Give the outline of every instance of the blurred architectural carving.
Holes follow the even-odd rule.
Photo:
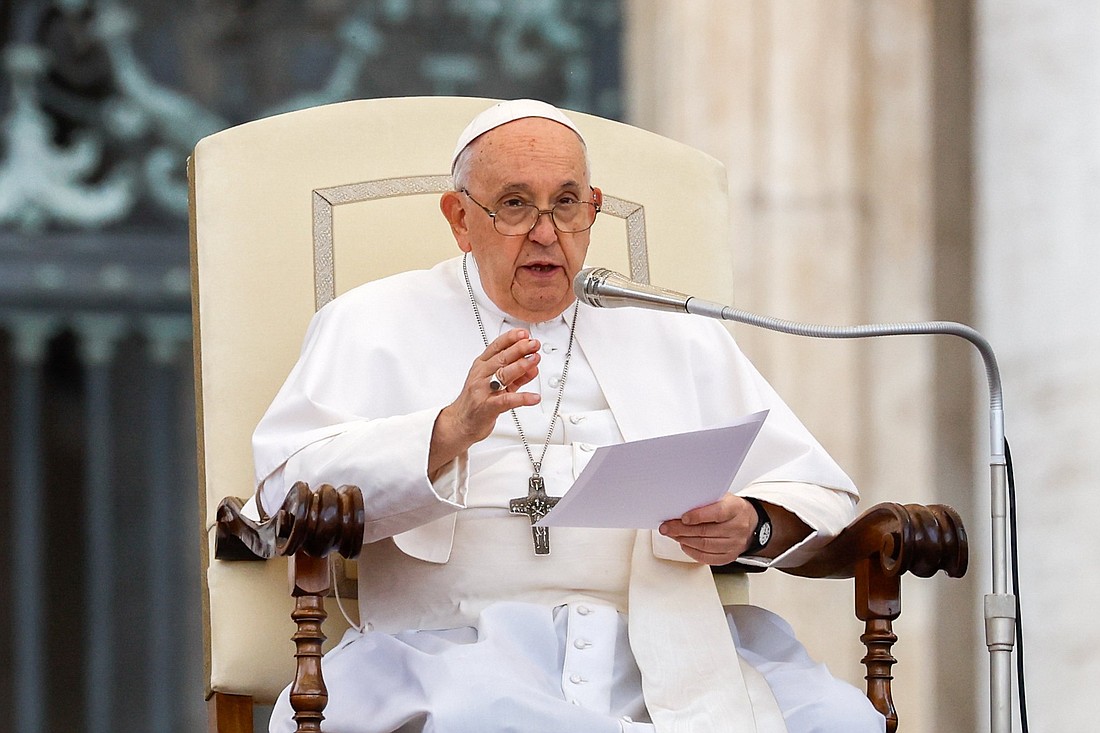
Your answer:
[[[456,3],[449,0],[198,0],[14,0],[0,5],[0,407],[0,456],[11,469],[0,503],[6,530],[0,546],[0,658],[13,660],[0,675],[0,709],[12,712],[10,729],[30,733],[57,730],[154,732],[203,728],[198,582],[191,527],[194,467],[185,160],[198,138],[231,125],[297,108],[352,98],[449,93],[499,97],[530,96],[611,117],[619,116],[619,3],[615,0]],[[137,517],[154,530],[136,532]]]

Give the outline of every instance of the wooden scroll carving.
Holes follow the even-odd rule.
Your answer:
[[[293,636],[297,670],[289,694],[298,733],[319,733],[328,697],[321,671],[322,646],[326,638],[322,626],[327,616],[323,600],[331,588],[330,554],[336,552],[349,560],[357,557],[362,548],[365,523],[364,504],[361,491],[355,486],[332,487],[326,484],[313,491],[300,481],[292,487],[279,511],[270,519],[258,523],[242,515],[243,500],[233,497],[222,500],[216,514],[215,557],[220,560],[265,560],[278,555],[291,557],[293,576],[291,593],[295,600],[295,608],[291,615],[298,629]]]
[[[242,514],[243,500],[236,497],[228,497],[222,500],[216,512],[215,558],[222,560],[267,560],[277,555],[291,556],[301,551],[314,557],[326,557],[334,550],[347,559],[355,559],[361,550],[365,523],[364,504],[361,491],[355,486],[333,487],[324,483],[314,492],[305,483],[299,482],[293,485],[276,516],[258,523]]]
[[[967,570],[968,552],[965,528],[958,514],[948,506],[884,503],[870,508],[803,566],[785,570],[790,574],[815,578],[855,578],[856,616],[865,622],[865,633],[860,637],[868,652],[862,661],[867,670],[867,694],[872,703],[887,719],[887,732],[894,733],[898,728],[898,719],[891,692],[892,667],[896,660],[890,651],[897,640],[891,624],[901,613],[901,576],[907,572],[923,577],[930,577],[941,570],[951,577],[962,577]]]

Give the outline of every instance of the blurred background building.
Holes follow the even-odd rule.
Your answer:
[[[543,98],[556,104],[630,122],[704,149],[728,166],[739,307],[789,318],[830,323],[936,319],[969,321],[992,339],[1004,372],[1007,428],[1018,462],[1023,586],[1033,724],[1040,730],[1078,730],[1089,682],[1100,678],[1100,633],[1088,610],[1100,594],[1096,573],[1076,568],[1100,550],[1100,538],[1083,520],[1098,508],[1085,470],[1100,434],[1099,337],[1100,221],[1100,3],[1089,0],[431,0],[7,0],[0,8],[0,407],[0,456],[9,470],[0,498],[0,711],[0,731],[196,731],[204,728],[193,412],[185,160],[198,138],[231,125],[301,107],[352,98],[428,94]],[[868,501],[951,502],[972,531],[972,570],[967,580],[907,583],[895,674],[903,730],[965,733],[986,727],[986,662],[980,604],[989,587],[987,450],[984,381],[977,359],[962,342],[913,338],[863,344],[814,342],[737,330],[745,349],[861,486]],[[816,655],[857,685],[861,675],[849,583],[803,581],[771,573],[754,581],[755,601],[783,612]]]

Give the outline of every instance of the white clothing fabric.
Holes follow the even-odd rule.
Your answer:
[[[425,473],[434,416],[458,394],[470,365],[483,348],[461,273],[461,259],[362,286],[321,309],[311,326],[299,362],[254,434],[257,474],[268,509],[278,507],[291,481],[358,484],[364,491],[368,516],[367,545],[360,563],[360,610],[375,632],[351,635],[330,658],[357,660],[356,681],[369,669],[398,670],[399,686],[419,690],[431,685],[433,664],[458,673],[452,680],[522,679],[494,646],[533,648],[528,664],[551,683],[552,702],[520,693],[501,696],[499,704],[517,706],[526,731],[545,713],[547,730],[610,731],[622,715],[645,721],[647,705],[661,730],[716,730],[715,709],[727,720],[740,715],[748,729],[767,715],[756,702],[771,696],[751,673],[741,677],[707,569],[694,563],[670,540],[656,533],[606,530],[553,529],[550,558],[532,556],[529,524],[507,513],[507,499],[524,494],[530,466],[508,414],[502,416],[493,435],[459,458],[432,484]],[[772,410],[745,465],[759,480],[743,492],[793,510],[815,531],[778,561],[793,563],[848,523],[854,502],[854,487],[740,353],[723,327],[704,319],[643,311],[581,310],[559,425],[542,468],[549,493],[562,493],[582,469],[595,445],[716,426],[758,409]],[[548,426],[569,332],[564,317],[542,324],[512,324],[486,297],[471,261],[471,277],[489,337],[522,325],[544,344],[539,379],[526,388],[542,391],[542,405],[518,411],[537,458]],[[341,731],[335,718],[348,713],[359,731],[384,731],[396,719],[410,730],[463,730],[449,722],[446,699],[398,705],[403,696],[386,695],[383,711],[333,696],[326,730]],[[581,607],[619,619],[585,641],[604,650],[598,674],[583,675],[585,695],[568,698],[572,674],[547,676],[547,670],[564,669]],[[713,703],[672,667],[682,659],[708,658],[713,675],[728,677],[740,696]],[[428,638],[462,646],[455,654],[486,673],[482,678],[433,656],[432,664],[404,662],[400,653]],[[704,579],[710,595],[685,607],[700,616],[689,623],[669,614]],[[657,633],[677,643],[664,656],[649,658]],[[578,701],[567,715],[592,721],[568,726],[561,717],[569,699]],[[704,701],[691,715],[677,710],[685,698]],[[716,619],[729,652],[713,642]],[[699,640],[696,628],[710,624],[710,640]]]
[[[597,733],[654,733],[637,690],[641,678],[627,651],[626,622],[620,614],[585,604],[551,609],[531,604],[500,603],[481,616],[477,627],[431,631],[408,631],[392,635],[350,630],[322,662],[331,701],[322,727],[328,733],[358,733],[364,729],[424,733],[554,733],[582,731]],[[727,607],[727,624],[736,642],[742,670],[761,675],[785,713],[787,727],[799,733],[885,733],[885,722],[860,691],[833,678],[824,666],[813,663],[783,620],[771,612],[750,606]],[[295,730],[287,692],[277,701],[271,720],[270,733],[291,733]],[[719,723],[711,730],[734,730]],[[465,694],[478,689],[476,702]]]
[[[747,605],[727,607],[727,620],[743,666],[755,671],[765,678],[790,732],[809,733],[885,733],[886,719],[873,708],[863,692],[832,677],[825,665],[816,663],[797,640],[789,624],[776,614],[761,608]]]

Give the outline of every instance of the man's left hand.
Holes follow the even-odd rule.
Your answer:
[[[732,494],[727,494],[717,502],[688,511],[679,518],[663,522],[660,527],[661,534],[677,540],[685,553],[698,562],[711,565],[723,565],[734,561],[749,547],[751,535],[757,523],[757,514],[752,505],[742,497]]]

